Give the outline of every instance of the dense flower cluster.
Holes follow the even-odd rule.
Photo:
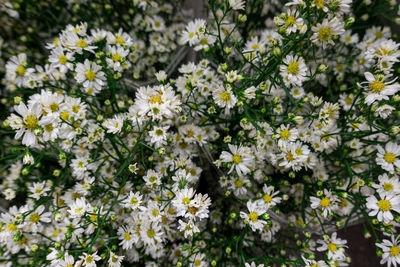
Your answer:
[[[0,134],[4,137],[0,157],[1,191],[6,203],[0,217],[0,253],[2,266],[24,265],[57,266],[307,266],[311,267],[349,266],[348,244],[338,231],[354,224],[364,224],[366,238],[374,237],[382,265],[398,266],[400,262],[400,242],[397,228],[400,224],[400,92],[399,75],[400,47],[388,27],[376,26],[360,27],[360,20],[368,20],[351,0],[325,1],[294,0],[282,5],[278,1],[209,1],[207,16],[186,23],[168,25],[156,12],[172,10],[172,4],[165,3],[162,8],[152,1],[132,1],[147,15],[138,15],[131,30],[94,27],[90,23],[68,24],[52,42],[46,44],[46,60],[38,65],[31,63],[29,51],[5,58],[5,79],[2,94],[9,98],[1,103],[8,108]],[[172,54],[180,49],[178,45],[194,47],[199,61],[178,63]],[[397,11],[396,3],[382,1],[374,4]],[[143,73],[156,78],[148,83],[135,83]],[[361,1],[361,7],[374,12],[372,1]],[[137,38],[140,31],[146,41]]]

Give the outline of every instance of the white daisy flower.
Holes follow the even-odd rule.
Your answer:
[[[335,231],[332,235],[325,240],[319,240],[316,242],[322,245],[316,249],[318,250],[316,251],[324,252],[322,251],[327,251],[328,258],[332,260],[344,260],[346,257],[344,253],[344,248],[348,248],[347,247],[346,245],[347,241],[339,238],[337,238],[337,234]]]
[[[295,56],[291,55],[287,55],[283,60],[284,64],[280,65],[280,73],[286,86],[287,86],[293,85],[302,87],[302,83],[308,79],[306,76],[308,70],[303,58],[296,55]]]
[[[379,165],[385,170],[393,174],[395,173],[395,168],[400,168],[400,145],[396,145],[398,144],[391,142],[387,142],[384,149],[380,144],[376,148],[378,151],[376,158],[376,161],[378,165]]]
[[[247,213],[242,211],[241,210],[240,215],[242,219],[246,220],[253,231],[261,231],[263,228],[267,223],[266,221],[261,219],[260,216],[266,213],[267,212],[267,208],[263,205],[259,205],[259,202],[255,202],[247,201],[247,206],[249,213]]]
[[[377,193],[382,194],[387,194],[391,193],[398,194],[400,193],[400,183],[399,178],[395,175],[391,177],[389,177],[387,173],[378,176],[379,184],[374,183],[373,185],[372,183],[372,187],[375,188]]]
[[[222,153],[220,157],[221,161],[227,163],[232,163],[232,165],[229,171],[230,174],[234,169],[235,169],[238,175],[242,176],[248,173],[254,169],[254,163],[255,165],[254,157],[251,152],[250,148],[241,146],[241,144],[239,147],[235,145],[228,144],[228,145],[230,152],[224,151]]]
[[[394,82],[395,80],[390,81],[386,81],[388,77],[381,74],[375,75],[369,72],[365,72],[364,75],[368,82],[363,82],[358,85],[366,90],[365,95],[366,95],[365,99],[365,103],[369,105],[373,104],[376,101],[389,100],[389,96],[396,94],[400,89],[400,84]],[[367,86],[364,85],[367,84]]]
[[[90,62],[87,58],[82,65],[82,63],[78,63],[75,69],[76,73],[75,78],[77,82],[82,84],[84,88],[86,93],[90,95],[95,95],[100,92],[102,88],[105,84],[106,77],[105,76],[105,72],[101,71],[102,67],[98,65],[94,62]]]
[[[396,211],[394,212],[400,213],[400,197],[392,194],[384,194],[380,193],[379,196],[380,200],[378,200],[374,195],[370,196],[366,199],[367,203],[366,202],[366,207],[371,210],[368,214],[370,216],[377,216],[377,219],[382,222],[387,223],[391,223],[394,217],[391,211]]]
[[[398,265],[400,265],[400,251],[399,238],[400,236],[395,237],[394,235],[391,235],[391,240],[386,239],[382,240],[382,243],[376,243],[376,246],[381,248],[383,252],[382,257],[380,264],[384,264],[386,263],[388,267],[392,265],[396,267]]]
[[[344,27],[344,23],[340,21],[336,16],[332,20],[324,19],[322,23],[319,23],[311,28],[314,33],[312,37],[311,38],[312,42],[322,45],[323,49],[326,49],[327,45],[334,45],[333,36],[342,34],[345,32]]]

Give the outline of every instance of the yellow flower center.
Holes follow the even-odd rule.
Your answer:
[[[258,219],[258,214],[255,212],[250,212],[249,215],[249,217],[252,222],[256,222]]]
[[[75,113],[78,113],[80,109],[81,108],[77,105],[73,105],[72,107],[72,111]]]
[[[16,225],[12,223],[9,223],[7,226],[8,230],[12,231],[14,231],[12,232],[17,231],[17,229],[18,229]]]
[[[330,199],[325,197],[326,198],[322,198],[320,202],[320,204],[322,207],[326,207],[329,206],[330,202]]]
[[[24,66],[20,65],[19,67],[18,65],[17,72],[19,76],[23,76],[25,74],[26,70],[26,68]]]
[[[29,115],[25,118],[25,120],[26,128],[31,131],[35,129],[38,125],[38,121],[37,117],[31,114]]]
[[[293,154],[291,154],[293,153],[289,151],[286,155],[287,156],[285,156],[288,161],[292,161],[294,158]]]
[[[234,155],[233,155],[232,159],[234,163],[234,164],[238,164],[242,162],[242,157],[237,154],[236,154]]]
[[[389,201],[387,200],[379,200],[377,204],[380,210],[385,211],[389,211],[391,209],[391,205]]]
[[[394,257],[399,255],[400,254],[400,250],[398,246],[395,246],[391,247],[389,252],[391,256],[392,256]]]
[[[189,207],[188,209],[189,213],[192,213],[190,214],[195,215],[197,212],[197,208],[195,207]]]
[[[94,257],[90,255],[86,257],[86,262],[88,263],[92,263],[94,258],[92,258]]]
[[[52,132],[53,130],[53,125],[52,124],[48,124],[44,126],[45,131],[48,132]]]
[[[235,185],[238,189],[239,188],[243,186],[243,182],[241,180],[237,180],[236,182],[235,180]]]
[[[62,64],[65,64],[67,61],[67,57],[65,55],[61,55],[59,58],[59,62]]]
[[[124,235],[124,239],[128,241],[132,238],[131,237],[130,233],[125,233]]]
[[[379,93],[385,88],[385,84],[381,81],[375,81],[369,84],[369,86],[370,90],[374,93]]]
[[[199,259],[196,259],[194,262],[195,267],[196,266],[200,266],[201,262]]]
[[[272,201],[272,197],[268,194],[265,194],[263,198],[265,202],[266,203],[270,203]]]
[[[69,115],[67,111],[64,111],[60,116],[62,120],[67,121],[69,117]]]
[[[85,76],[89,81],[93,81],[95,78],[95,73],[91,70],[85,72]]]
[[[150,99],[150,103],[153,104],[157,103],[160,104],[162,103],[162,99],[160,95],[156,94],[155,94],[151,96]]]
[[[302,150],[300,149],[302,148],[297,148],[295,151],[298,156],[299,154],[299,156],[303,154]]]
[[[322,42],[329,40],[331,36],[332,32],[332,31],[331,27],[324,27],[326,28],[322,28],[318,30],[318,39]]]
[[[39,221],[40,219],[40,215],[35,213],[36,214],[32,214],[30,217],[30,221],[33,223],[35,223]]]
[[[152,229],[151,229],[147,231],[147,235],[149,238],[153,238],[155,235],[155,231]]]
[[[316,1],[316,5],[318,9],[320,9],[324,7],[324,0],[316,0],[315,3]]]
[[[112,60],[115,62],[120,60],[121,58],[122,57],[118,54],[114,54],[112,57]]]
[[[297,19],[293,16],[289,16],[285,21],[285,26],[287,27],[291,27],[295,24],[296,20]]]
[[[290,138],[291,134],[289,130],[287,129],[285,129],[281,131],[280,134],[281,139],[286,140],[288,140]]]
[[[125,41],[121,38],[119,37],[115,39],[115,42],[119,44],[123,44],[124,42]]]
[[[152,212],[153,216],[156,217],[159,215],[159,211],[156,209],[155,208]]]
[[[132,197],[130,202],[132,205],[136,205],[138,202],[138,200],[134,197]]]
[[[190,203],[190,199],[187,197],[186,197],[182,199],[182,204],[186,205]]]
[[[49,107],[52,112],[54,112],[58,111],[59,107],[60,106],[56,103],[52,103]]]
[[[385,161],[391,164],[392,162],[393,164],[396,160],[396,155],[394,153],[388,152],[384,155],[384,157]]]
[[[220,99],[226,102],[229,102],[231,100],[231,96],[229,92],[227,91],[225,91],[220,94]]]
[[[389,191],[393,190],[394,186],[393,188],[393,185],[389,183],[385,183],[383,186],[383,187],[385,191]]]
[[[80,47],[81,48],[85,48],[87,45],[86,41],[82,40],[78,40],[80,41],[76,42],[76,46]]]
[[[297,62],[291,62],[288,66],[287,68],[287,72],[294,75],[298,74],[299,70],[299,63]]]
[[[328,245],[328,249],[333,252],[337,250],[337,245],[333,243],[329,243]]]

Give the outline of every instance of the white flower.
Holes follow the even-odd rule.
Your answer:
[[[322,23],[319,23],[311,28],[314,33],[311,39],[313,42],[322,45],[323,49],[325,49],[329,43],[331,45],[334,45],[333,36],[342,34],[345,32],[344,27],[344,23],[340,21],[335,16],[332,20],[324,19]]]
[[[220,107],[225,108],[225,112],[234,107],[237,102],[237,98],[234,94],[229,86],[225,87],[221,85],[215,88],[212,92],[215,103]]]
[[[111,119],[106,120],[103,125],[107,128],[107,133],[109,133],[116,134],[121,132],[124,122],[124,115],[122,114],[117,114]]]
[[[277,134],[279,139],[278,142],[278,146],[283,147],[296,140],[298,136],[298,130],[295,128],[290,129],[289,127],[291,126],[287,125],[284,125],[282,124],[277,130]]]
[[[262,199],[256,201],[260,204],[259,205],[265,206],[266,209],[272,208],[281,202],[282,198],[277,196],[280,192],[278,191],[274,191],[274,186],[267,186],[266,183],[263,187],[263,192],[264,194]]]
[[[247,206],[249,213],[246,213],[242,211],[240,213],[241,218],[245,220],[246,220],[253,231],[262,230],[263,228],[267,223],[266,221],[261,219],[260,216],[267,212],[267,208],[263,205],[260,205],[259,202],[253,202],[247,201]]]
[[[232,8],[234,10],[244,10],[245,5],[245,1],[241,0],[229,0],[229,4]]]
[[[382,194],[387,194],[391,193],[398,194],[400,193],[400,182],[398,177],[397,176],[389,177],[386,173],[382,175],[378,176],[379,184],[373,184],[372,187],[375,188],[377,193]]]
[[[376,247],[377,246],[381,248],[383,252],[382,257],[382,261],[381,259],[380,264],[385,264],[386,262],[388,267],[392,265],[396,267],[396,266],[400,265],[400,251],[399,240],[399,236],[395,237],[394,235],[391,235],[391,241],[386,239],[382,240],[382,243],[376,243]]]
[[[95,95],[100,92],[105,83],[104,81],[106,80],[105,73],[101,71],[102,67],[98,65],[94,62],[90,62],[87,58],[82,65],[82,63],[78,63],[75,69],[76,73],[75,80],[76,78],[77,82],[82,84],[84,88],[86,93],[90,95]]]
[[[71,62],[75,60],[73,53],[69,52],[65,52],[62,47],[55,47],[51,52],[51,54],[49,58],[49,62],[55,67],[59,69],[62,73],[66,73],[69,70],[73,70],[73,65]]]
[[[395,109],[395,107],[385,104],[386,105],[379,106],[375,111],[375,115],[380,117],[384,119],[385,119],[390,116]]]
[[[378,151],[376,159],[377,164],[379,165],[385,170],[393,174],[395,171],[395,167],[400,168],[400,145],[395,144],[397,143],[388,142],[385,146],[384,150],[380,145],[376,147]]]
[[[332,192],[331,192],[326,189],[324,189],[324,197],[320,198],[319,198],[312,196],[310,198],[311,204],[311,208],[314,209],[320,209],[323,211],[323,215],[325,218],[330,214],[337,208],[337,200],[338,200],[337,196],[332,194]]]
[[[255,162],[254,161],[254,157],[249,147],[238,146],[229,144],[228,145],[230,152],[224,151],[223,151],[220,157],[221,161],[227,163],[232,163],[232,167],[230,168],[229,173],[230,173],[235,169],[238,175],[242,176],[248,173],[252,170],[253,170]]]
[[[110,254],[108,262],[109,266],[110,267],[120,267],[123,260],[125,256],[119,256],[114,253],[111,251],[110,250]]]
[[[400,84],[396,83],[394,85],[394,80],[390,81],[386,81],[388,77],[380,74],[375,76],[369,72],[365,72],[364,75],[368,82],[364,82],[358,85],[362,87],[366,90],[365,95],[366,93],[365,103],[370,105],[376,101],[385,100],[389,100],[389,96],[396,94],[400,89]],[[367,87],[362,85],[367,84]]]
[[[345,245],[348,241],[338,238],[337,237],[337,233],[335,232],[326,240],[319,240],[316,242],[321,244],[321,247],[317,247],[317,251],[328,251],[328,258],[332,260],[344,260],[346,257],[344,253],[344,248],[348,247]]]
[[[382,222],[387,223],[391,223],[394,217],[391,212],[392,211],[396,211],[394,212],[400,213],[400,197],[392,194],[387,194],[381,193],[379,194],[380,200],[378,200],[374,195],[370,196],[366,199],[367,203],[366,202],[366,207],[371,210],[368,214],[370,216],[377,216],[377,219]]]
[[[284,65],[280,65],[279,70],[280,68],[280,73],[286,86],[294,85],[297,86],[302,86],[302,83],[308,79],[306,76],[308,70],[303,58],[296,55],[295,56],[291,55],[287,55],[283,60]]]
[[[46,182],[44,181],[39,183],[34,182],[33,185],[28,188],[31,193],[32,193],[31,197],[37,200],[39,200],[46,192],[50,190],[50,188],[46,187],[45,184]]]
[[[132,190],[129,194],[128,198],[123,201],[122,203],[125,208],[130,208],[135,211],[135,210],[139,209],[141,210],[145,210],[146,208],[142,206],[142,197],[139,192],[137,192],[133,193]]]
[[[84,254],[79,257],[83,262],[83,266],[88,267],[96,267],[96,261],[98,261],[102,258],[96,254],[98,253],[96,252],[92,254],[82,253]]]
[[[88,209],[88,205],[85,200],[85,198],[79,198],[74,202],[73,202],[68,211],[71,217],[73,218],[82,217]]]
[[[22,144],[29,146],[37,146],[37,138],[35,134],[35,130],[37,130],[39,126],[39,116],[41,115],[42,107],[39,103],[32,104],[27,106],[22,102],[20,102],[19,105],[14,107],[15,111],[22,117],[17,116],[13,114],[8,118],[11,127],[15,130],[17,130],[15,137],[18,140],[23,134]]]

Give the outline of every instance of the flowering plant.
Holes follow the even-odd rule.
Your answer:
[[[193,48],[199,60],[180,64],[178,68],[160,70],[137,63],[154,51],[163,53],[162,44],[156,42],[153,48],[142,45],[143,54],[138,53],[138,41],[123,29],[114,29],[88,23],[70,24],[61,30],[54,42],[47,44],[46,64],[36,65],[30,63],[27,52],[8,57],[5,66],[4,106],[9,108],[3,120],[1,151],[2,194],[7,203],[0,217],[0,253],[3,265],[80,266],[259,266],[348,266],[351,260],[347,252],[347,242],[337,231],[352,224],[363,224],[366,238],[374,238],[382,264],[397,266],[400,262],[400,241],[397,231],[400,221],[400,122],[399,45],[388,27],[374,26],[377,11],[398,12],[397,3],[342,0],[317,1],[297,0],[286,3],[236,0],[222,1],[209,0],[206,18],[198,18],[173,29],[176,44]],[[164,29],[151,1],[134,1],[135,5],[149,11],[146,26]],[[156,80],[138,86],[135,73],[154,73]],[[177,46],[168,48],[164,63],[170,59]],[[155,35],[145,31],[142,38],[149,40]],[[137,31],[135,23],[127,31]]]

